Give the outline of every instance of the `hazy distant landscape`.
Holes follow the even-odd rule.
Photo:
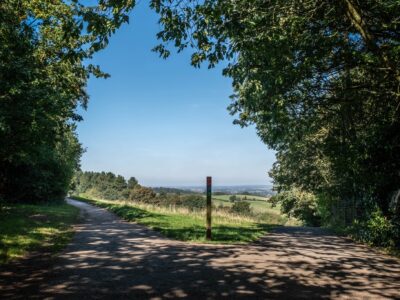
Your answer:
[[[212,189],[214,193],[236,194],[240,194],[247,193],[255,195],[261,195],[268,196],[276,193],[272,190],[273,187],[269,185],[233,185],[231,186],[213,186]],[[171,188],[184,191],[188,191],[200,193],[205,193],[205,186],[167,186],[165,187],[153,187],[154,190],[157,190],[161,188]]]

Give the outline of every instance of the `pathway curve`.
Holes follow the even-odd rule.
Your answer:
[[[70,204],[79,207],[84,215],[84,221],[76,227],[77,232],[69,246],[56,258],[51,259],[46,255],[37,255],[0,268],[0,299],[15,299],[35,298],[42,299],[163,299],[187,297],[193,299],[303,299],[400,299],[400,261],[343,238],[328,234],[321,230],[306,228],[279,228],[256,244],[225,246],[190,244],[164,238],[157,233],[139,225],[123,221],[107,211],[78,201],[68,200]]]

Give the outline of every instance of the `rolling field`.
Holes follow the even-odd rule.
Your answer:
[[[291,226],[297,226],[302,225],[300,221],[292,218],[288,218],[280,213],[280,206],[278,205],[274,207],[268,201],[269,198],[267,197],[248,195],[241,195],[236,195],[237,199],[243,199],[239,201],[244,201],[250,203],[250,206],[254,215],[254,218],[261,222],[264,222],[272,224],[281,224]],[[234,204],[229,199],[232,195],[227,194],[225,195],[212,195],[212,201],[213,205],[217,207],[222,206],[226,207],[230,207]],[[244,200],[245,196],[247,200]]]
[[[251,207],[256,213],[259,212],[272,212],[281,214],[280,213],[280,208],[278,207],[272,207],[272,206],[267,200],[270,198],[258,196],[242,195],[236,195],[237,199],[242,199],[246,196],[246,200],[241,200],[250,203]],[[213,204],[217,206],[221,205],[230,207],[234,204],[229,199],[231,195],[213,195],[212,198]]]

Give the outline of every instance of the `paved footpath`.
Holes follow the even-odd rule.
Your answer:
[[[343,238],[328,234],[322,230],[306,228],[282,227],[269,234],[258,243],[247,245],[223,246],[191,244],[167,239],[140,225],[123,221],[107,211],[78,201],[68,200],[69,203],[80,208],[84,218],[82,223],[76,226],[76,233],[70,245],[60,254],[54,258],[41,253],[0,268],[0,299],[162,299],[179,298],[204,299],[400,299],[400,261]]]

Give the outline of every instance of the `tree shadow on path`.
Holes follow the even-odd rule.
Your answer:
[[[6,299],[44,298],[49,299],[103,298],[122,299],[126,298],[149,299],[187,298],[196,299],[331,299],[343,298],[354,299],[400,299],[400,265],[398,260],[376,252],[366,247],[316,229],[304,228],[279,228],[255,244],[226,246],[191,244],[165,239],[157,233],[139,225],[121,221],[108,212],[85,204],[74,203],[82,208],[87,215],[86,221],[78,226],[74,240],[61,255],[51,260],[47,255],[33,257],[0,267],[0,297]]]

